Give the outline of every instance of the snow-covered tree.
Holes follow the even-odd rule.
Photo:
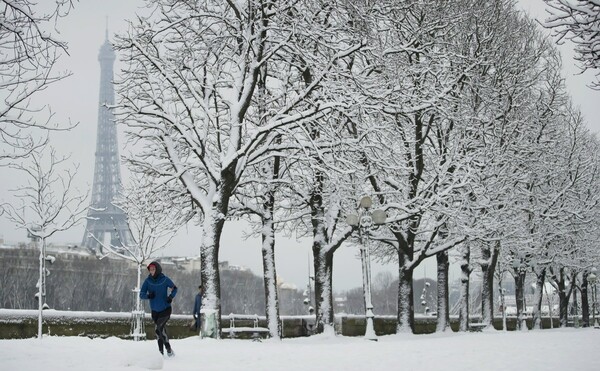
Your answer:
[[[458,253],[457,261],[460,266],[460,278],[459,301],[459,331],[464,332],[468,331],[469,319],[470,314],[469,311],[470,276],[473,269],[470,256],[471,252],[471,245],[469,241],[467,241],[457,247]]]
[[[248,178],[239,185],[235,198],[230,204],[233,210],[231,214],[236,216],[243,215],[248,216],[251,223],[257,218],[261,221],[255,224],[255,234],[260,235],[262,243],[263,281],[265,292],[265,302],[267,325],[271,338],[281,338],[281,324],[279,316],[278,286],[275,259],[276,225],[277,220],[276,215],[277,190],[280,186],[278,183],[282,172],[280,168],[281,162],[280,156],[275,156],[269,161],[264,161],[247,171]]]
[[[290,149],[295,146],[296,151],[289,151],[286,159],[282,160],[285,177],[280,180],[283,185],[278,205],[279,213],[278,221],[283,232],[290,235],[313,238],[312,249],[315,275],[314,279],[315,285],[314,296],[318,331],[333,329],[333,297],[332,276],[335,253],[352,234],[353,228],[345,223],[346,210],[350,208],[354,211],[357,195],[349,190],[348,184],[352,184],[349,176],[341,169],[345,169],[343,155],[335,144],[339,140],[334,136],[330,135],[335,125],[330,130],[312,130],[308,133],[297,133],[295,145],[289,145]],[[308,146],[301,144],[306,141],[313,144]]]
[[[600,3],[596,0],[575,0],[571,1],[559,0],[544,0],[547,6],[548,15],[542,24],[546,27],[553,30],[558,43],[564,43],[563,39],[570,40],[574,45],[574,49],[576,54],[575,59],[583,70],[592,70],[596,76],[596,80],[590,84],[595,89],[600,89]]]
[[[143,324],[144,310],[139,296],[141,279],[145,267],[150,261],[155,259],[160,251],[167,247],[181,225],[185,223],[190,216],[180,212],[184,207],[173,207],[176,202],[169,200],[173,195],[167,184],[157,187],[152,178],[139,174],[134,173],[130,182],[114,202],[114,205],[123,211],[127,217],[127,222],[132,238],[133,245],[125,244],[118,246],[108,245],[103,241],[97,241],[107,253],[103,256],[111,255],[134,263],[137,267],[135,294],[135,307],[132,314],[134,322],[132,337],[137,341],[145,337]]]
[[[381,12],[373,11],[372,29],[381,31],[369,35],[374,39],[371,54],[362,61],[364,74],[358,76],[366,102],[363,106],[365,113],[359,126],[359,137],[364,151],[365,184],[371,186],[379,204],[386,208],[389,218],[389,228],[380,236],[385,242],[377,247],[379,256],[395,255],[399,267],[398,310],[398,332],[412,331],[414,320],[414,308],[412,288],[412,272],[425,258],[438,255],[443,261],[445,252],[465,239],[446,224],[461,202],[469,177],[466,166],[469,154],[461,150],[465,126],[458,109],[465,80],[478,62],[463,56],[458,36],[465,30],[460,28],[468,18],[463,9],[455,4],[420,1],[408,4],[385,2],[373,6]],[[439,323],[440,328],[447,329],[447,323]]]
[[[1,0],[0,5],[2,24],[0,31],[0,88],[3,94],[0,103],[0,165],[4,165],[12,160],[27,156],[47,143],[47,130],[68,130],[73,125],[59,125],[52,122],[52,113],[48,107],[33,106],[30,98],[51,84],[68,76],[68,73],[55,71],[56,62],[61,55],[67,52],[66,44],[55,37],[54,27],[59,18],[66,16],[73,4],[73,0],[54,0],[55,4],[46,12],[37,2],[30,0]]]
[[[579,274],[584,273],[593,266],[597,254],[595,245],[592,241],[596,241],[598,232],[597,215],[599,202],[598,195],[598,173],[599,169],[597,140],[590,135],[577,111],[571,111],[568,120],[567,131],[563,134],[565,159],[561,163],[555,162],[559,167],[555,180],[557,188],[561,190],[554,199],[553,204],[548,213],[552,218],[554,222],[555,237],[544,257],[547,261],[547,278],[557,291],[559,298],[560,326],[567,326],[568,307],[571,294],[575,293],[578,288],[577,282]]]
[[[19,186],[13,191],[15,196],[19,200],[19,204],[6,204],[2,205],[9,220],[13,222],[19,228],[26,230],[29,236],[35,240],[39,248],[39,279],[37,283],[38,291],[38,338],[42,339],[42,310],[45,303],[45,283],[47,274],[46,261],[53,261],[54,257],[46,255],[46,249],[47,239],[59,232],[67,230],[83,219],[86,209],[87,194],[83,194],[77,191],[73,185],[77,169],[61,169],[69,158],[63,157],[58,157],[52,148],[44,148],[49,154],[45,156],[46,151],[32,153],[27,163],[14,163],[9,166],[25,176],[26,184]]]
[[[472,70],[467,79],[469,88],[465,90],[464,113],[471,123],[466,131],[469,139],[464,147],[471,156],[472,161],[470,165],[472,179],[461,216],[455,222],[472,242],[469,246],[478,249],[463,254],[479,266],[482,276],[482,322],[491,328],[493,319],[494,275],[499,256],[505,248],[522,252],[523,245],[520,236],[522,221],[519,216],[525,196],[515,190],[515,185],[519,185],[526,174],[524,164],[531,161],[531,132],[544,131],[544,124],[534,119],[535,86],[538,82],[548,47],[533,23],[516,10],[511,2],[499,2],[489,5],[489,10],[484,13],[486,22],[476,22],[473,45],[470,52],[485,61]],[[468,269],[469,265],[466,260],[461,265]],[[465,330],[466,324],[462,321],[461,328]],[[469,302],[463,299],[464,306]]]
[[[177,180],[183,192],[188,194],[202,224],[201,260],[202,280],[205,290],[203,309],[220,319],[220,291],[218,261],[221,232],[230,209],[229,204],[249,164],[257,163],[275,151],[274,142],[279,130],[302,126],[343,104],[317,93],[325,81],[333,77],[338,62],[362,47],[360,41],[340,40],[333,25],[312,22],[322,16],[323,8],[335,12],[335,6],[311,1],[285,1],[275,2],[256,0],[245,3],[150,0],[147,5],[152,9],[149,16],[141,16],[132,24],[128,33],[121,36],[117,46],[127,66],[117,87],[119,99],[118,121],[129,126],[131,136],[144,144],[145,148],[139,155],[139,170],[159,178]],[[260,70],[267,64],[267,84],[273,83],[278,96],[271,96],[270,117],[259,117],[255,101]],[[317,38],[323,47],[316,51],[308,46],[311,38]],[[312,75],[310,84],[298,83],[300,77],[309,71]],[[219,336],[220,323],[217,319],[215,336]]]

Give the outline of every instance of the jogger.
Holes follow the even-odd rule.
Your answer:
[[[171,303],[175,297],[177,292],[177,288],[170,278],[169,278],[162,273],[162,268],[158,262],[152,261],[148,266],[149,275],[144,282],[140,291],[140,299],[149,299],[152,312],[152,318],[155,323],[155,331],[157,338],[158,345],[160,353],[164,355],[164,347],[167,351],[167,356],[171,357],[175,355],[170,344],[166,328],[167,321],[169,320],[172,312]]]

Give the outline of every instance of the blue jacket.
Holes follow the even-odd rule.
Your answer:
[[[202,300],[202,296],[199,292],[195,297],[195,301],[193,311],[193,315],[195,316],[199,316],[201,307]]]
[[[155,277],[148,275],[141,288],[140,293],[140,299],[149,299],[151,310],[157,312],[161,312],[172,305],[167,300],[168,296],[172,299],[176,296],[177,288],[171,279],[159,272]],[[154,293],[154,297],[151,299],[147,298],[149,293]],[[168,288],[172,288],[170,294],[168,292]]]

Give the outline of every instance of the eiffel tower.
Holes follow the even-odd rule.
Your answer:
[[[125,245],[130,245],[133,240],[127,222],[127,217],[122,210],[113,205],[114,200],[121,190],[121,179],[117,133],[113,112],[106,106],[114,104],[114,92],[112,83],[115,54],[108,39],[108,28],[105,34],[105,43],[101,46],[98,58],[101,69],[99,99],[97,134],[94,175],[91,204],[88,213],[88,221],[82,243],[83,246],[97,253],[103,253],[103,245],[109,243],[117,249]],[[110,235],[110,241],[108,241],[107,235]]]

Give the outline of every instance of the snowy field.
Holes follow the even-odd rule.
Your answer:
[[[281,341],[215,340],[195,337],[171,341],[177,357],[163,360],[158,353],[155,341],[133,342],[116,338],[102,339],[91,339],[83,337],[47,337],[40,341],[36,339],[16,340],[0,340],[0,357],[2,370],[18,371],[41,370],[141,370],[152,369],[175,370],[327,370],[360,371],[391,370],[459,370],[463,371],[476,370],[572,370],[585,371],[600,370],[600,329],[562,329],[522,332],[451,333],[445,334],[388,336],[380,337],[379,342],[370,342],[361,338],[321,335],[308,338],[285,339]]]

